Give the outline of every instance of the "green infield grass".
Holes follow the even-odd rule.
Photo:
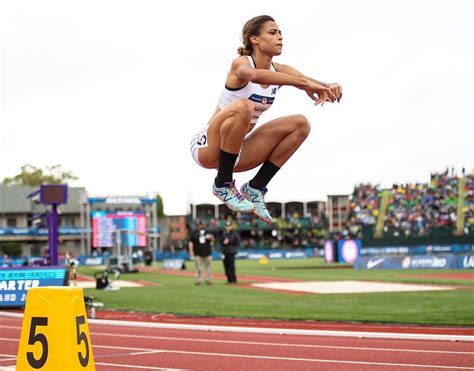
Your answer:
[[[325,265],[321,258],[306,259],[271,260],[265,266],[254,260],[240,260],[236,262],[237,276],[244,275],[289,278],[312,281],[317,280],[361,280],[420,283],[455,286],[456,290],[442,291],[348,294],[290,294],[250,288],[248,284],[227,285],[224,280],[215,279],[212,286],[194,286],[193,276],[179,276],[161,273],[131,273],[122,275],[119,279],[148,281],[161,285],[138,288],[123,288],[118,291],[105,291],[85,288],[85,294],[96,297],[104,302],[106,309],[195,316],[212,316],[300,320],[388,323],[428,324],[470,326],[474,326],[474,271],[470,280],[452,280],[448,275],[467,271],[460,270],[355,270],[350,267],[335,265]],[[99,268],[79,267],[79,273],[92,276]],[[223,273],[222,261],[214,261],[212,267],[214,273]],[[187,271],[193,271],[195,265],[191,262],[186,262]],[[426,274],[440,277],[419,277]],[[156,267],[161,268],[162,264],[157,262]]]

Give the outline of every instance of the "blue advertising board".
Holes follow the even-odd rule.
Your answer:
[[[44,228],[28,227],[22,228],[0,228],[0,235],[11,236],[16,236],[14,235],[23,236],[48,236],[48,229]],[[88,229],[82,228],[62,227],[58,229],[60,235],[79,235],[82,233],[86,233]]]
[[[109,256],[101,256],[87,255],[89,256],[83,255],[79,255],[77,259],[78,260],[80,265],[91,266],[96,266],[107,265],[108,263]]]
[[[474,269],[474,255],[468,254],[452,254],[448,255],[434,254],[432,255],[397,256],[385,256],[359,257],[354,264],[355,269]]]
[[[66,282],[66,269],[58,267],[45,267],[31,268],[8,268],[0,270],[0,307],[11,306],[17,307],[25,305],[27,290],[34,287],[53,286],[64,286]]]
[[[250,249],[240,250],[236,255],[236,259],[242,259],[257,260],[263,257],[266,257],[272,259],[296,259],[316,257],[324,255],[323,249],[316,247],[315,247],[301,249]],[[166,259],[182,259],[189,260],[189,255],[187,251],[184,250],[176,253],[164,252],[155,251],[155,260],[160,261]],[[213,249],[212,254],[213,259],[217,260],[221,259],[221,251]]]
[[[357,239],[352,240],[350,239],[346,240],[337,240],[337,250],[338,262],[341,263],[353,264],[357,259],[360,255],[361,245],[361,241]]]
[[[470,253],[474,252],[474,245],[470,244],[451,244],[447,245],[433,245],[403,246],[389,246],[375,247],[365,246],[361,248],[360,255],[364,256],[387,255],[420,255],[438,253],[444,254],[455,253]]]

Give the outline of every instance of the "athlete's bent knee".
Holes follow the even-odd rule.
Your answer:
[[[303,115],[299,114],[294,116],[294,123],[295,131],[304,138],[306,138],[309,134],[311,130],[311,126],[309,120]]]
[[[218,158],[199,158],[199,159],[201,166],[207,169],[216,169],[218,166],[219,161]]]
[[[253,103],[247,99],[239,99],[233,103],[233,107],[232,108],[233,112],[236,116],[240,116],[244,121],[250,123],[250,122],[252,118],[254,107],[253,108]]]

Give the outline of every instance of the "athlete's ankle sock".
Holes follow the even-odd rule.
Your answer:
[[[231,182],[233,179],[233,171],[234,167],[238,154],[233,154],[225,151],[221,149],[220,154],[219,164],[217,177],[215,179],[215,185],[218,187],[223,187],[226,182]]]
[[[273,177],[281,168],[271,162],[267,160],[261,167],[258,172],[255,176],[249,183],[250,187],[263,191],[263,190],[267,185]]]

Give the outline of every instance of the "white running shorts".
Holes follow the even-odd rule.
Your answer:
[[[208,147],[208,137],[207,132],[208,126],[207,126],[200,130],[192,137],[190,145],[191,154],[196,163],[202,167],[206,168],[200,163],[198,153],[200,148],[204,148]],[[240,158],[240,152],[236,160],[234,167],[235,168],[239,162]]]

